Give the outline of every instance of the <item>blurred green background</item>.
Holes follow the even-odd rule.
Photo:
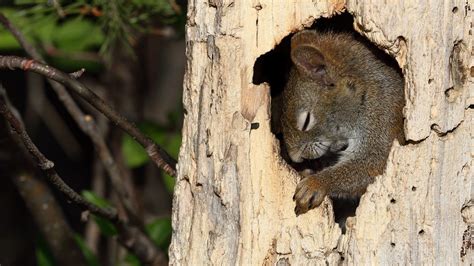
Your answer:
[[[186,1],[170,0],[100,0],[84,1],[14,0],[10,1],[0,0],[0,11],[26,36],[27,40],[37,48],[49,64],[65,72],[73,72],[83,68],[87,70],[80,80],[135,124],[177,160],[181,139],[182,110],[181,99],[185,59],[184,29],[186,14]],[[0,81],[7,91],[14,106],[18,108],[25,122],[26,129],[40,150],[55,163],[57,171],[72,188],[83,195],[86,199],[100,206],[115,206],[118,202],[90,141],[79,129],[45,79],[35,74],[18,71],[1,70]],[[101,132],[133,191],[137,210],[146,225],[146,232],[160,249],[167,251],[171,236],[171,203],[174,180],[151,164],[143,148],[80,99],[76,99],[82,110],[95,118]],[[6,141],[9,137],[7,127],[0,127],[0,178],[0,197],[0,209],[5,211],[0,226],[0,265],[56,265],[49,246],[25,204],[35,195],[22,195],[12,179],[23,167],[22,157],[16,155],[16,147],[9,147]],[[108,221],[99,217],[93,217],[88,223],[81,222],[81,211],[52,189],[55,197],[65,215],[67,222],[75,232],[75,242],[86,258],[88,265],[140,265],[138,259],[116,244],[114,240],[118,230]],[[10,32],[0,26],[0,55],[14,55],[28,57]]]

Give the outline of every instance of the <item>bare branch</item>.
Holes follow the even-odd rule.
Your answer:
[[[133,124],[107,104],[98,96],[92,91],[80,82],[72,78],[67,74],[55,68],[32,60],[14,56],[0,56],[0,68],[19,69],[26,71],[31,71],[42,75],[65,85],[75,93],[97,109],[136,140],[140,144],[144,147],[147,153],[154,163],[168,174],[172,176],[176,176],[176,162],[167,152],[162,149],[148,137],[146,136]]]
[[[112,182],[112,185],[119,195],[120,199],[126,210],[128,215],[135,219],[135,215],[132,206],[130,198],[122,183],[123,178],[121,176],[117,166],[103,138],[99,132],[92,116],[84,114],[70,95],[66,90],[64,86],[50,79],[47,79],[67,110],[84,133],[89,136]],[[45,62],[42,57],[37,51],[35,47],[30,45],[20,31],[0,12],[0,21],[15,37],[28,54],[36,60],[40,62]],[[85,70],[82,69],[69,75],[74,79],[77,78],[83,74]]]
[[[38,228],[47,242],[56,261],[60,265],[87,265],[84,256],[74,240],[74,231],[70,228],[58,203],[44,180],[37,177],[28,171],[12,176],[12,180],[23,199],[26,205],[33,217]]]
[[[85,69],[83,68],[79,70],[72,73],[70,73],[70,76],[75,79],[77,79],[81,77],[85,71]]]
[[[19,138],[33,159],[38,165],[40,169],[44,172],[49,181],[70,200],[85,209],[96,215],[107,219],[114,223],[118,231],[118,241],[125,247],[138,257],[140,261],[148,265],[165,265],[167,261],[165,254],[159,250],[148,236],[144,232],[140,225],[131,224],[119,218],[117,214],[114,210],[101,208],[87,201],[65,183],[54,169],[54,163],[46,158],[39,150],[33,142],[25,130],[24,125],[16,110],[10,105],[5,90],[0,87],[0,113],[12,128],[12,132]]]
[[[99,156],[107,172],[111,179],[114,190],[116,190],[123,205],[133,225],[127,224],[122,220],[119,220],[115,223],[121,232],[119,239],[121,244],[134,252],[140,252],[148,256],[145,258],[136,254],[141,260],[151,262],[148,259],[160,261],[166,261],[164,254],[156,249],[152,241],[143,233],[142,222],[137,219],[133,210],[130,197],[122,183],[123,179],[117,166],[103,138],[98,131],[95,123],[92,117],[83,113],[72,98],[63,85],[50,79],[47,79],[68,111],[84,133],[90,137]],[[141,134],[137,139],[141,144],[146,143],[145,148],[152,159],[158,166],[163,168],[170,175],[175,176],[176,171],[175,166],[176,162],[151,140],[139,132],[134,126],[130,124],[131,128]],[[30,45],[18,29],[0,12],[0,21],[15,37],[26,51],[36,60],[44,63],[43,59],[34,46]],[[68,75],[62,73],[62,75],[73,80],[82,74],[82,70]],[[99,97],[89,90],[93,96],[103,102]],[[117,116],[122,117],[113,110]],[[126,124],[129,122],[123,118]],[[115,123],[121,125],[112,119]],[[97,109],[102,112],[100,108]],[[111,117],[106,115],[109,119]],[[164,157],[166,161],[161,158]]]
[[[113,210],[100,208],[92,204],[84,199],[71,188],[62,180],[54,169],[54,163],[46,158],[39,150],[25,131],[23,123],[14,113],[9,105],[6,97],[6,93],[3,88],[0,88],[0,113],[5,119],[22,142],[39,167],[46,175],[50,182],[60,191],[64,194],[72,201],[86,209],[90,210],[92,213],[116,222],[118,219],[117,213]]]
[[[5,17],[3,13],[0,12],[0,23],[8,30],[9,30],[18,41],[25,51],[33,58],[41,62],[45,62],[44,61],[39,53],[26,39],[16,27]]]

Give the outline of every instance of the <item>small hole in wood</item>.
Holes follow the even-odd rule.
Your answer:
[[[416,191],[418,189],[414,186],[412,186],[411,190],[414,191]]]
[[[395,204],[396,202],[396,201],[393,197],[390,201],[391,204]]]
[[[449,98],[451,94],[454,89],[455,88],[451,87],[447,89],[446,89],[444,93],[446,97],[448,97]]]
[[[397,245],[393,242],[390,243],[391,247],[395,247]]]
[[[458,9],[459,8],[455,6],[452,10],[452,13],[457,13]]]
[[[418,233],[419,235],[423,235],[425,232],[422,228]]]
[[[433,79],[429,79],[428,82],[428,84],[430,84],[435,80]]]

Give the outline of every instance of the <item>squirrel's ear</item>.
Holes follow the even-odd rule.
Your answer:
[[[325,59],[322,53],[316,48],[312,46],[308,45],[299,45],[292,48],[291,54],[291,58],[293,62],[296,66],[298,70],[309,76],[313,79],[323,81],[327,80],[326,63]]]

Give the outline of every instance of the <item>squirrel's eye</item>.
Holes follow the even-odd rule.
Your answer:
[[[307,131],[311,129],[314,126],[315,122],[313,115],[308,111],[301,111],[298,116],[297,119],[297,129],[301,131]]]

